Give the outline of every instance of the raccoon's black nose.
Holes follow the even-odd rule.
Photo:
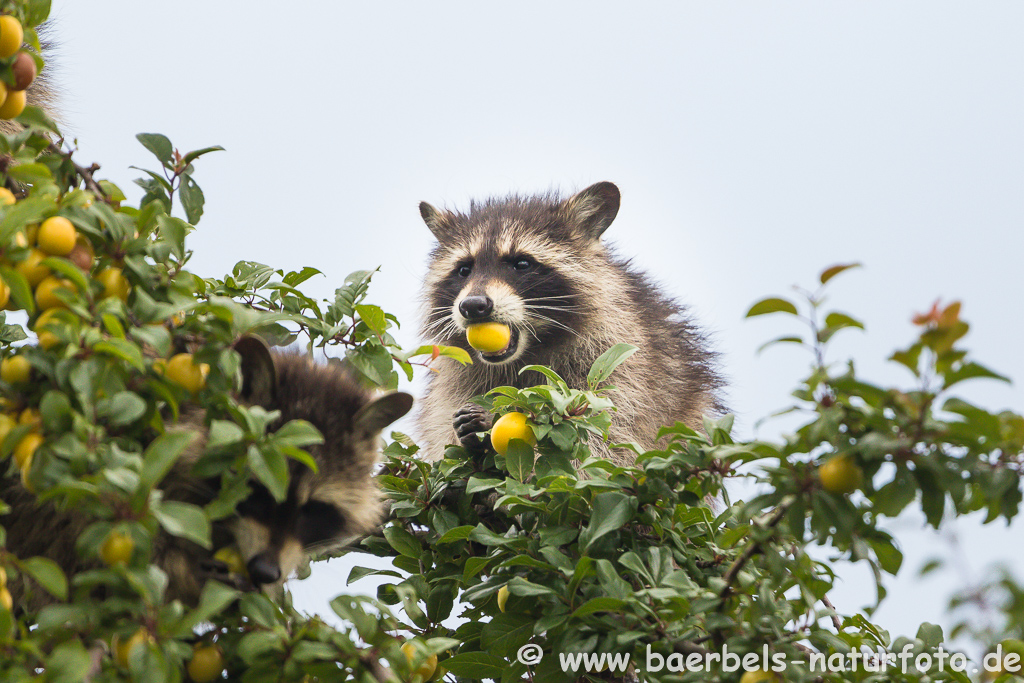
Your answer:
[[[479,320],[490,316],[493,310],[493,301],[487,296],[475,295],[471,295],[462,300],[459,305],[459,311],[467,320]]]
[[[281,577],[281,571],[277,563],[267,558],[263,553],[257,555],[248,562],[247,568],[250,578],[254,584],[258,585],[271,584],[276,583]]]

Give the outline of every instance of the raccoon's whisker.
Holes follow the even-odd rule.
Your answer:
[[[567,311],[582,310],[582,307],[578,306],[544,305],[528,304],[526,308],[530,310],[537,309],[541,309],[561,311]]]
[[[539,342],[540,340],[538,333],[534,325],[528,320],[524,320],[523,323],[526,328],[528,333],[537,341]]]
[[[549,323],[570,333],[581,339],[583,338],[579,333],[562,323],[548,316],[527,311],[527,315],[530,317],[549,322]]]
[[[428,332],[432,332],[442,327],[446,324],[453,324],[454,320],[449,316],[447,317],[441,318],[430,323],[425,328]]]

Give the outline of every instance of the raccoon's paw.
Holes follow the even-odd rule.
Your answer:
[[[493,415],[481,406],[469,403],[459,409],[453,416],[453,426],[460,443],[465,448],[472,451],[481,451],[489,447],[488,442],[478,437],[476,433],[490,429],[493,421]]]

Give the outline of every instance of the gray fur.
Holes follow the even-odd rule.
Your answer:
[[[524,387],[545,381],[539,373],[518,373],[527,364],[549,365],[574,387],[583,389],[589,369],[598,356],[617,342],[635,344],[641,350],[615,371],[610,380],[616,388],[612,397],[618,409],[611,430],[611,442],[634,442],[645,448],[653,447],[658,428],[679,421],[700,430],[703,415],[723,411],[718,394],[723,384],[716,370],[716,357],[682,306],[668,297],[648,277],[617,256],[599,239],[618,213],[620,195],[614,184],[604,181],[564,200],[555,194],[529,197],[513,196],[472,203],[467,213],[438,210],[424,202],[419,212],[439,242],[432,253],[425,285],[424,333],[433,343],[463,347],[473,356],[474,364],[465,368],[447,359],[440,358],[418,415],[420,438],[427,460],[440,459],[446,446],[466,436],[453,429],[453,416],[458,410],[460,424],[480,425],[480,421],[466,419],[468,399],[501,385]],[[465,337],[466,319],[458,305],[466,296],[489,297],[495,305],[487,319],[511,325],[515,330],[509,358],[495,364],[468,346]],[[632,462],[632,455],[591,439],[593,452],[621,463]],[[520,272],[516,263],[524,257],[536,263]]]

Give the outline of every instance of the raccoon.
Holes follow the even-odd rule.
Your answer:
[[[585,388],[587,372],[599,355],[620,341],[638,346],[640,351],[618,368],[609,380],[616,387],[611,397],[618,409],[609,434],[611,443],[633,442],[650,449],[659,427],[679,421],[699,430],[704,414],[724,411],[718,395],[723,384],[704,335],[689,319],[684,308],[665,295],[650,279],[608,248],[600,239],[618,213],[621,193],[614,184],[602,181],[564,200],[555,194],[528,197],[516,196],[471,203],[468,213],[440,211],[424,201],[419,213],[437,240],[425,281],[424,335],[435,343],[465,348],[475,362],[464,368],[445,358],[429,382],[418,421],[426,459],[438,460],[449,442],[481,449],[476,433],[490,427],[490,416],[468,399],[501,385],[523,387],[544,382],[540,373],[519,373],[528,364],[549,365],[574,388]],[[474,350],[466,342],[466,325],[490,321],[504,323],[512,330],[507,348],[490,354]],[[622,465],[632,463],[633,455],[592,438],[591,451]]]
[[[382,430],[410,410],[413,397],[396,391],[375,399],[347,371],[333,365],[319,365],[300,354],[274,353],[259,339],[245,338],[235,346],[242,359],[243,386],[240,401],[282,413],[271,430],[292,419],[306,419],[320,430],[325,442],[306,449],[319,466],[316,473],[297,461],[290,461],[290,481],[287,498],[279,504],[259,482],[251,482],[252,494],[237,506],[235,515],[214,525],[213,548],[236,545],[249,573],[247,580],[230,574],[228,566],[214,558],[212,552],[184,539],[161,533],[154,543],[154,560],[168,575],[167,597],[195,605],[206,580],[214,577],[246,590],[276,590],[295,570],[308,552],[327,549],[372,530],[381,521],[383,507],[373,476]],[[54,560],[69,575],[93,566],[78,556],[74,543],[88,523],[71,510],[60,510],[50,503],[37,504],[34,496],[25,491],[17,477],[0,476],[0,498],[12,508],[0,521],[7,531],[7,549],[22,557],[41,555]],[[207,432],[202,410],[184,411],[175,429],[195,433],[192,443],[161,484],[165,498],[203,505],[212,501],[218,492],[219,480],[198,478],[189,472],[205,450]],[[16,604],[20,604],[19,586],[11,585]],[[33,610],[45,603],[24,605]]]

